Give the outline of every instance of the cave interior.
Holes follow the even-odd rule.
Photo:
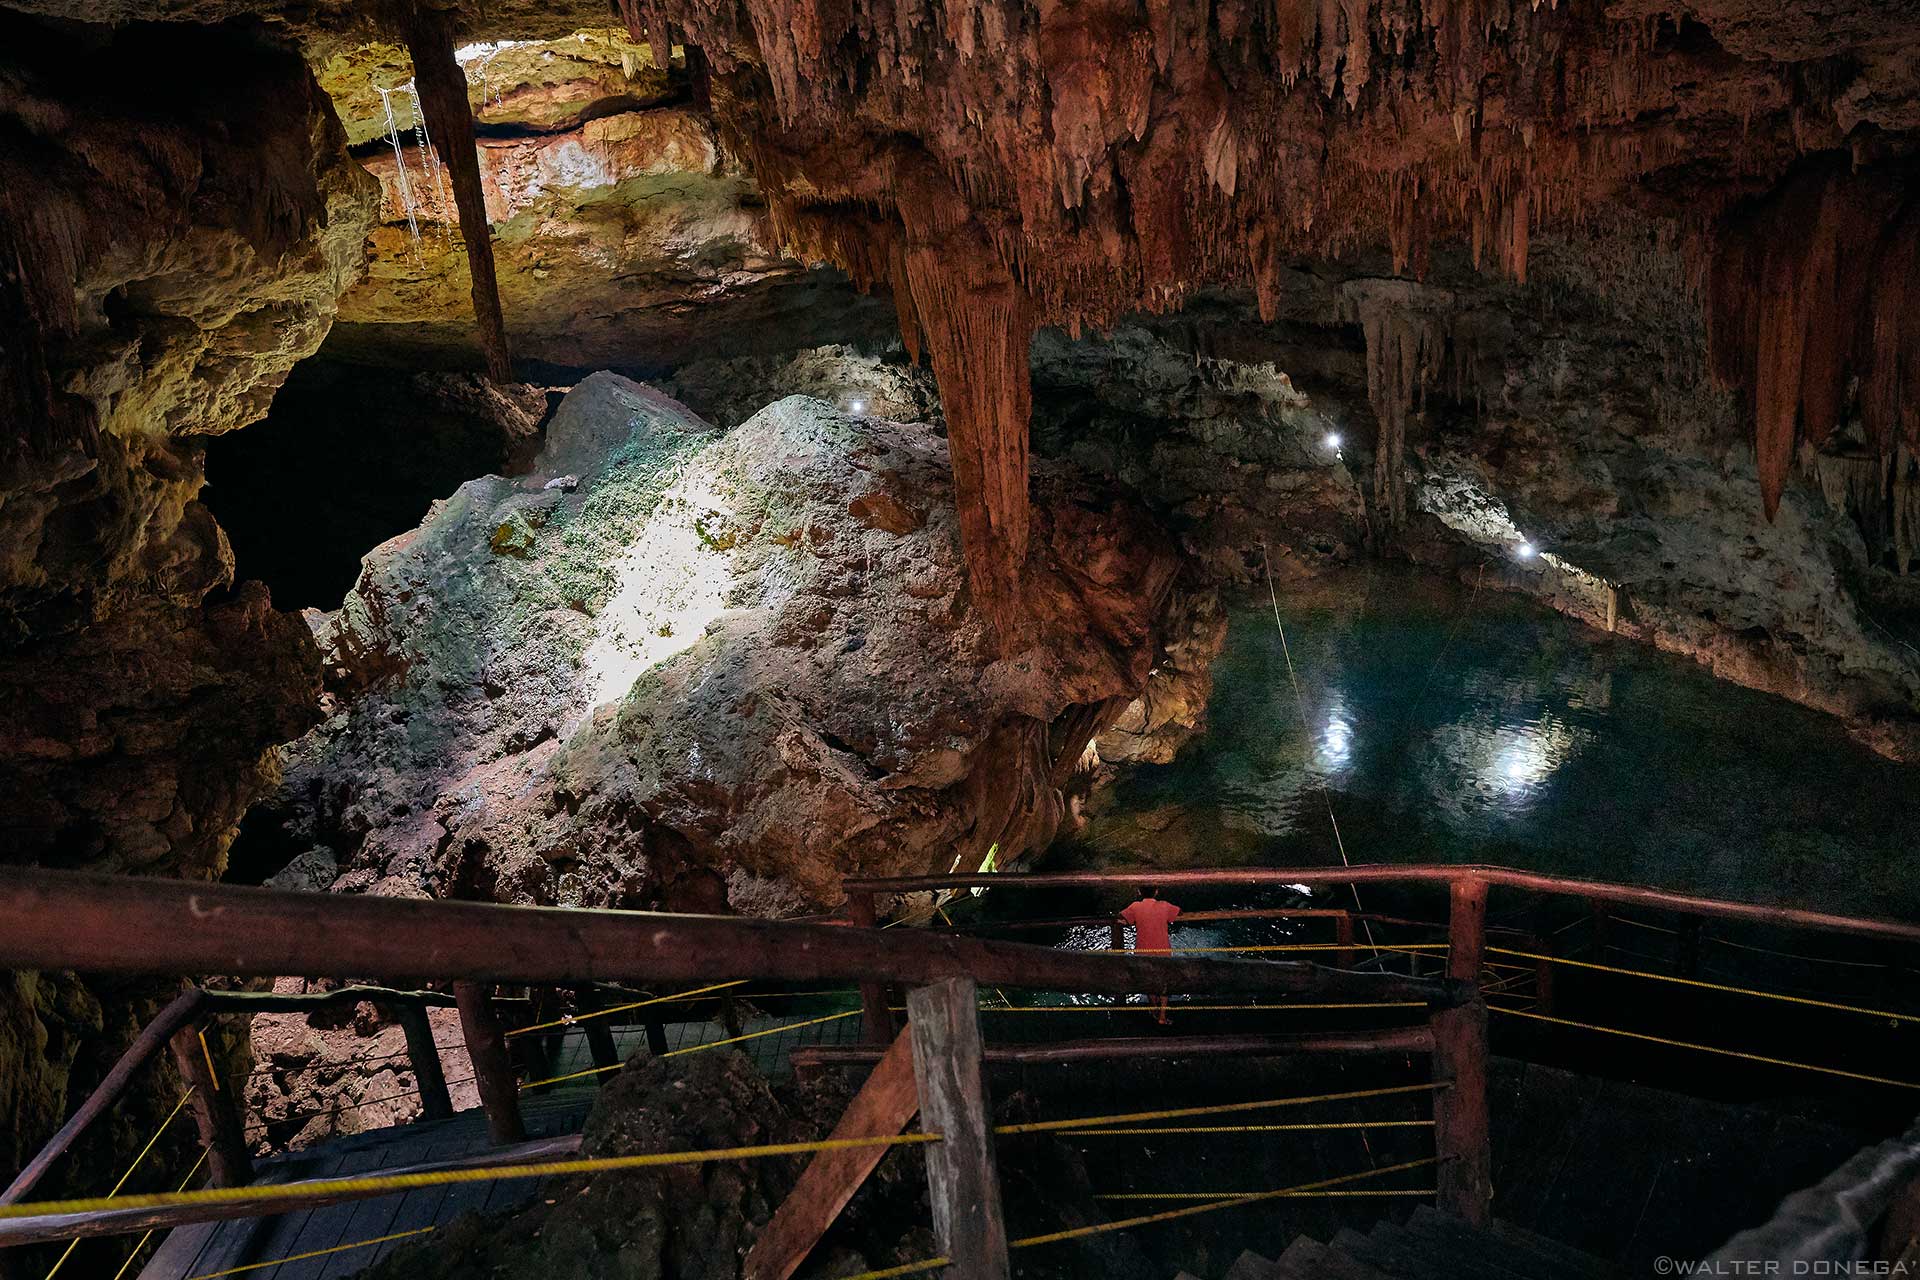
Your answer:
[[[1920,367],[1920,10],[1891,0],[0,0],[0,897],[16,871],[99,873],[371,898],[931,926],[1097,951],[1132,891],[899,893],[862,921],[849,880],[983,873],[1470,862],[1895,923],[1920,919]],[[1565,934],[1589,957],[1519,996],[1521,1017],[1561,1002],[1668,1037],[1700,1031],[1686,992],[1626,993],[1596,974],[1656,962],[1679,985],[1772,986],[1878,1019],[1855,1038],[1800,1006],[1749,1035],[1724,1074],[1496,1019],[1492,1093],[1532,1119],[1495,1127],[1495,1213],[1630,1273],[1714,1248],[1911,1117],[1912,947],[1730,927],[1715,969],[1695,915],[1630,920],[1546,895],[1488,917],[1527,966]],[[458,1110],[487,1103],[471,1008],[444,998],[412,1023],[365,1002],[210,1019],[198,1044],[215,1079],[233,1072],[245,1146],[263,1161],[430,1118],[414,1052],[440,1042]],[[792,1174],[604,1184],[314,1267],[398,1275],[735,1276]],[[0,1174],[24,1171],[189,980],[215,990],[306,996],[390,973],[99,973],[25,964],[0,976]],[[771,1094],[750,1052],[665,1061],[666,1030],[636,1023],[587,1128],[588,1150],[820,1136],[845,1096]],[[1384,1275],[1388,1253],[1234,1260],[1369,1223],[1445,1234],[1407,1204],[1359,1198],[1276,1209],[1259,1236],[1206,1222],[1037,1264],[1032,1275]],[[198,1147],[177,1115],[192,1056],[153,1067],[36,1182],[52,1197],[186,1186]],[[1186,948],[1306,945],[1305,919],[1362,920],[1445,917],[1431,893],[1318,886],[1187,891]],[[1320,1089],[1330,1077],[1293,1062],[990,1077],[1003,1119],[1103,1096],[1115,1112],[1242,1087]],[[935,1248],[918,1152],[890,1154],[801,1276],[880,1275]],[[155,1235],[9,1248],[0,1218],[0,1277],[230,1274]],[[1059,1145],[1001,1166],[1016,1228],[1115,1213],[1093,1155]],[[687,1005],[679,1053],[804,1010],[872,1020],[873,1007],[711,1000]],[[525,985],[501,999],[518,1034],[586,1012],[585,995]],[[1302,1179],[1326,1145],[1227,1162],[1241,1179]],[[659,1101],[685,1087],[734,1109],[702,1129]],[[1813,1084],[1758,1067],[1846,1044]],[[522,1038],[521,1075],[589,1060]],[[1585,1136],[1626,1154],[1546,1158]],[[1225,1035],[1244,1026],[1198,1010],[1175,1019]],[[1638,1209],[1571,1187],[1616,1180]],[[298,1242],[267,1233],[246,1265]],[[1294,923],[1221,923],[1283,907]]]

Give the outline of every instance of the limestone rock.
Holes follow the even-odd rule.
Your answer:
[[[240,28],[55,29],[0,13],[0,237],[10,265],[0,278],[0,546],[0,861],[208,879],[220,875],[239,816],[278,777],[274,747],[312,724],[319,666],[313,644],[296,618],[275,612],[257,584],[229,591],[234,566],[224,535],[200,501],[202,440],[257,420],[290,368],[320,345],[341,292],[357,271],[378,188],[347,156],[339,127],[301,59]],[[0,980],[0,1163],[12,1168],[40,1146],[175,989],[175,981],[18,974]],[[111,1184],[179,1096],[166,1068],[151,1072],[37,1191],[95,1193]],[[150,1166],[163,1174],[186,1141],[172,1132]],[[102,1261],[86,1246],[67,1269],[83,1275]]]
[[[964,587],[944,441],[925,426],[851,419],[820,401],[785,399],[724,436],[646,387],[599,373],[568,394],[529,476],[473,480],[436,508],[422,527],[373,552],[331,635],[335,662],[376,672],[371,688],[294,748],[275,814],[296,847],[329,846],[347,869],[336,887],[575,904],[705,903],[721,884],[735,909],[770,912],[838,901],[840,875],[931,871],[980,863],[997,844],[1001,866],[1051,840],[1066,810],[1062,792],[1091,735],[1143,688],[1174,560],[1144,514],[1047,467],[1037,479],[1035,551],[1026,569],[1037,637],[1031,649],[1000,659]],[[882,508],[916,514],[919,523],[872,518]]]
[[[585,28],[556,39],[477,42],[458,50],[477,124],[481,128],[508,126],[533,131],[573,128],[587,116],[652,105],[671,96],[666,70],[654,66],[649,48],[629,42],[624,31],[608,28]],[[413,98],[403,87],[413,77],[411,59],[402,45],[377,42],[329,51],[315,66],[318,82],[335,104],[352,146],[387,138],[389,103],[393,129],[409,134],[419,124]]]

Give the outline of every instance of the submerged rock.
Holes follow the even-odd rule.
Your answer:
[[[818,400],[784,399],[725,436],[658,393],[612,374],[595,374],[563,400],[530,475],[474,480],[436,507],[421,527],[374,550],[344,608],[321,625],[345,707],[295,746],[273,813],[298,848],[327,846],[344,867],[335,888],[521,901],[791,911],[838,902],[841,875],[928,872],[1013,858],[1049,843],[1066,813],[1065,791],[1090,739],[1144,688],[1176,562],[1168,542],[1142,513],[1048,466],[1037,473],[1035,533],[1025,578],[1032,647],[1002,660],[965,588],[945,441],[928,426],[848,417]]]

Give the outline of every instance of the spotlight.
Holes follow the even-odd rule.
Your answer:
[[[1324,439],[1325,446],[1329,449],[1337,451],[1340,449],[1342,442],[1341,436],[1337,433],[1328,433]]]
[[[1523,541],[1516,547],[1516,554],[1519,559],[1529,559],[1535,556],[1537,550],[1532,543]]]
[[[866,411],[866,403],[864,399],[855,399],[850,402],[849,408],[851,413],[856,416],[863,415]]]

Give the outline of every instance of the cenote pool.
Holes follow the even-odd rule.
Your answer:
[[[1207,727],[1170,765],[1131,767],[1091,802],[1088,827],[1048,865],[1175,867],[1338,863],[1329,807],[1353,862],[1478,861],[1746,899],[1904,917],[1920,915],[1920,770],[1890,762],[1851,740],[1834,720],[1779,699],[1715,680],[1693,663],[1580,625],[1526,601],[1408,570],[1369,568],[1286,589],[1278,604],[1301,694],[1297,703],[1275,619],[1264,601],[1237,608],[1216,674]]]

